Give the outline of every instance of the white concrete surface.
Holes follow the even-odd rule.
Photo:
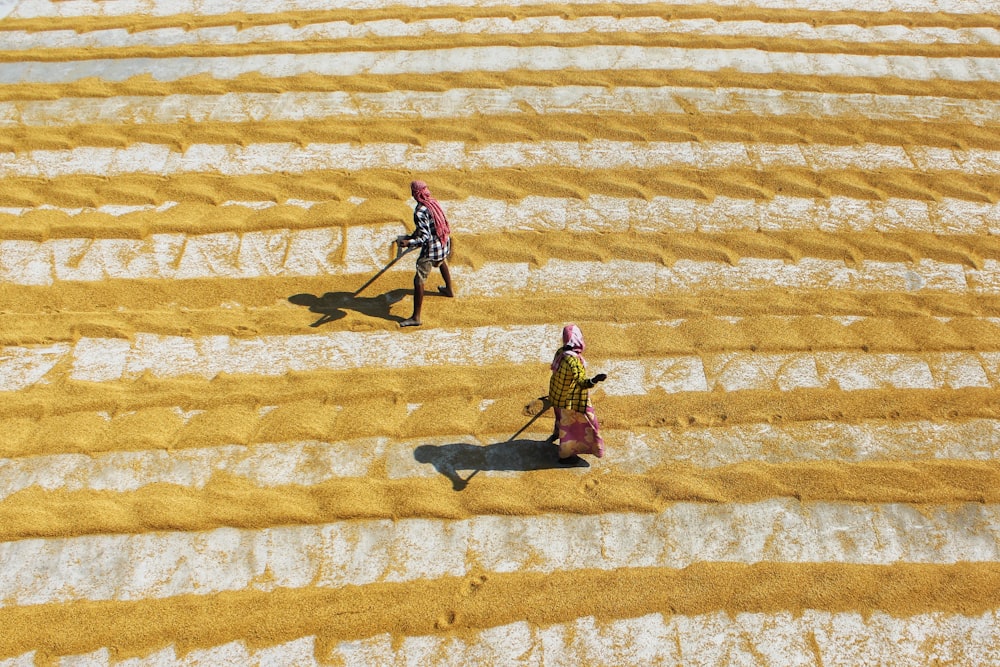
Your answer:
[[[670,20],[655,16],[617,18],[610,16],[582,17],[569,20],[555,15],[515,19],[507,18],[434,19],[318,22],[299,27],[286,24],[251,26],[236,25],[193,28],[173,27],[131,32],[123,28],[78,32],[72,30],[6,31],[2,50],[77,48],[98,48],[171,47],[191,45],[259,44],[313,40],[335,40],[381,38],[414,38],[441,35],[527,35],[539,33],[569,35],[585,33],[602,34],[621,32],[644,35],[685,35],[705,38],[736,37],[757,39],[835,40],[839,53],[870,43],[936,45],[945,44],[994,46],[1000,44],[1000,30],[987,27],[970,28],[883,26],[867,28],[855,25],[813,26],[805,22],[781,23],[754,21],[722,21],[711,19]]]
[[[24,285],[50,285],[65,281],[84,281],[199,278],[244,278],[286,276],[358,275],[359,279],[386,266],[393,258],[392,239],[406,231],[402,221],[379,226],[347,227],[345,249],[340,230],[333,228],[238,233],[224,232],[202,235],[154,234],[145,239],[59,239],[43,242],[14,240],[0,241],[0,282]],[[775,287],[794,289],[852,289],[866,292],[938,290],[952,292],[992,293],[1000,280],[1000,261],[982,260],[980,269],[931,259],[910,262],[862,260],[849,267],[843,261],[805,257],[800,259],[723,256],[727,248],[721,247],[718,261],[679,259],[668,267],[659,262],[610,259],[600,264],[539,257],[541,264],[486,262],[476,268],[459,264],[452,267],[457,297],[496,297],[528,292],[539,294],[551,293],[555,285],[593,296],[617,293],[628,296],[706,289],[748,290]],[[395,263],[389,270],[399,272],[412,271],[412,254]]]
[[[329,5],[322,0],[195,0],[116,0],[112,2],[101,0],[20,0],[11,18],[95,16],[121,16],[146,13],[156,16],[167,16],[180,14],[215,15],[239,12],[254,13],[274,13],[288,11],[328,10]],[[997,14],[997,6],[990,0],[873,0],[862,9],[869,12],[896,11],[924,13],[941,12],[961,14],[974,13]],[[342,9],[368,9],[390,7],[473,7],[538,5],[538,0],[345,0],[337,6]],[[713,4],[721,7],[756,7],[764,9],[801,9],[819,11],[857,11],[860,7],[851,0],[755,0],[751,3],[746,0],[714,0]],[[704,4],[699,0],[670,0],[669,5],[682,6]],[[569,5],[600,4],[603,0],[570,0]],[[649,0],[625,0],[625,5],[646,5]]]
[[[585,71],[618,70],[692,70],[698,72],[736,71],[751,74],[789,74],[811,76],[894,77],[906,80],[1000,81],[1000,59],[979,57],[870,56],[866,55],[765,52],[754,49],[692,49],[668,47],[612,46],[601,45],[581,47],[458,47],[450,49],[399,51],[258,55],[227,57],[119,58],[66,62],[34,62],[0,63],[0,84],[25,83],[67,83],[90,77],[118,82],[144,73],[159,81],[173,81],[205,73],[222,80],[256,72],[266,77],[287,77],[309,73],[325,76],[347,76],[363,74],[425,74],[478,71],[493,72],[521,69],[534,71],[577,70]]]
[[[310,143],[304,146],[290,143],[265,143],[242,146],[227,144],[191,144],[181,153],[164,144],[135,143],[127,148],[82,147],[59,150],[38,149],[19,153],[0,153],[0,178],[52,178],[81,174],[98,174],[109,177],[136,174],[172,175],[197,172],[234,176],[299,173],[317,170],[357,170],[388,168],[404,163],[417,172],[449,168],[464,170],[543,167],[548,166],[581,169],[644,169],[807,168],[815,171],[856,169],[870,171],[893,169],[925,171],[957,171],[977,175],[1000,175],[1000,151],[977,149],[964,150],[925,146],[891,146],[868,144],[850,146],[721,142],[632,142],[595,139],[587,142],[565,141],[543,141],[476,144],[454,141],[429,141],[422,145],[383,143],[361,144]]]
[[[254,650],[239,642],[180,654],[171,646],[143,658],[113,661],[107,649],[63,659],[59,667],[166,667],[214,664],[313,666],[338,664],[350,667],[377,665],[407,665],[413,662],[444,667],[485,664],[509,667],[645,664],[682,664],[694,667],[717,667],[779,665],[791,667],[879,665],[925,667],[929,658],[957,667],[980,667],[995,662],[1000,654],[1000,616],[996,611],[974,616],[934,612],[900,619],[878,611],[865,617],[857,613],[808,610],[799,616],[787,612],[730,614],[719,612],[691,616],[651,614],[631,619],[605,620],[583,617],[572,622],[538,627],[523,621],[470,633],[461,637],[446,635],[417,636],[398,639],[388,634],[338,643],[330,656],[316,655],[314,637],[305,637],[272,647]],[[34,667],[33,653],[1,664],[5,667]]]
[[[8,346],[0,349],[0,389],[13,391],[49,380],[48,373],[67,360],[69,378],[91,382],[135,380],[148,373],[151,377],[166,378],[194,375],[210,379],[222,373],[276,376],[292,372],[378,368],[431,367],[444,364],[460,366],[490,364],[547,364],[559,339],[560,325],[479,326],[462,329],[423,329],[400,336],[396,331],[348,332],[239,338],[220,335],[187,337],[139,333],[131,339],[83,337],[75,343],[38,347]],[[589,373],[606,372],[610,378],[599,387],[606,395],[641,395],[654,390],[673,392],[761,389],[787,391],[809,388],[839,388],[844,391],[881,388],[932,389],[994,386],[1000,377],[1000,352],[962,352],[880,353],[847,351],[774,353],[734,352],[635,358],[590,356]]]
[[[501,89],[451,88],[445,91],[334,92],[230,93],[215,95],[116,96],[104,98],[62,98],[55,100],[25,100],[0,102],[0,126],[57,126],[96,123],[175,123],[181,121],[248,122],[313,120],[349,118],[467,118],[478,115],[546,113],[623,113],[680,115],[688,109],[696,113],[717,115],[748,114],[763,116],[800,116],[837,119],[862,118],[881,120],[951,121],[978,125],[992,123],[1000,116],[1000,101],[955,98],[927,95],[898,95],[830,93],[768,89],[735,88],[563,86],[512,86]]]

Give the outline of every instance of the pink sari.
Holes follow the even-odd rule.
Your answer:
[[[590,454],[599,458],[603,457],[604,449],[603,440],[599,433],[599,427],[593,406],[587,406],[586,411],[582,413],[568,408],[561,409],[555,408],[559,426],[559,458],[565,458],[581,454]]]

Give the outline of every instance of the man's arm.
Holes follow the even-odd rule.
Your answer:
[[[416,228],[411,235],[398,237],[397,241],[401,247],[408,247],[421,246],[427,243],[430,238],[431,231],[430,224],[431,222],[430,215],[426,208],[420,207],[415,212],[414,219]]]

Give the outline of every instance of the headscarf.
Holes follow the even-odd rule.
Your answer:
[[[562,334],[562,339],[565,345],[556,352],[550,367],[553,372],[557,371],[562,361],[565,356],[574,356],[582,360],[582,355],[585,345],[582,333],[578,326],[574,324],[569,324],[564,327]]]
[[[428,208],[435,223],[435,231],[436,235],[442,244],[447,244],[450,234],[450,226],[444,213],[436,199],[432,197],[426,183],[422,181],[416,180],[411,182],[411,192],[415,200]]]

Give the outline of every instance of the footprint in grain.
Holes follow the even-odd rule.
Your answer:
[[[438,618],[435,623],[435,627],[440,630],[444,630],[453,626],[457,619],[457,612],[450,610]]]
[[[489,579],[484,575],[472,575],[466,579],[461,589],[460,594],[464,597],[468,597],[475,594],[486,582]]]
[[[593,478],[589,478],[583,482],[582,486],[585,491],[591,492],[595,491],[599,484],[599,480]]]

